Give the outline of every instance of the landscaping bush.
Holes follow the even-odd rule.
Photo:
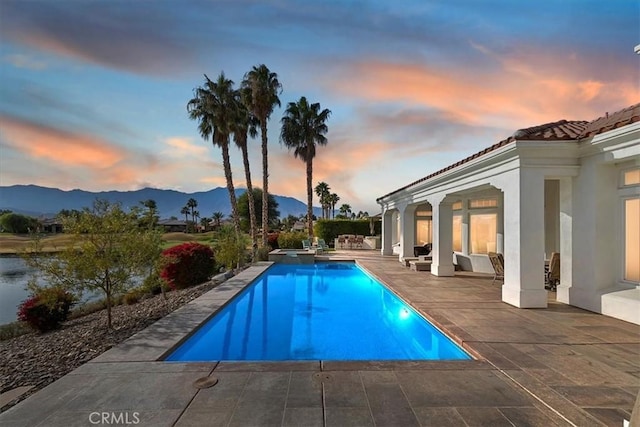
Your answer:
[[[139,302],[144,292],[139,289],[133,289],[125,294],[123,297],[123,300],[126,305],[131,305],[135,304]]]
[[[54,287],[49,288],[41,288],[33,295],[19,305],[18,312],[18,319],[27,323],[32,327],[42,332],[48,331],[57,328],[61,323],[67,319],[71,307],[75,302],[76,299],[74,295],[60,288]]]
[[[361,235],[366,236],[370,235],[370,220],[324,220],[320,219],[314,225],[314,233],[317,237],[325,240],[329,244],[333,244],[335,238],[344,234]],[[377,235],[381,234],[381,221],[374,221],[374,230]]]
[[[204,282],[209,279],[215,270],[216,265],[213,250],[208,246],[199,243],[191,242],[187,242],[167,249],[162,252],[164,263],[160,276],[172,289],[183,289]]]
[[[258,261],[268,261],[268,256],[270,251],[270,247],[268,246],[262,246],[258,248],[257,252],[256,257]]]
[[[303,232],[282,232],[279,234],[278,241],[279,247],[282,249],[303,249],[302,240],[309,240],[307,233]]]
[[[267,236],[267,243],[271,250],[279,249],[280,247],[278,241],[278,240],[280,233],[278,232],[272,232],[274,233],[269,233]]]
[[[251,256],[250,249],[251,243],[248,235],[242,233],[238,236],[232,226],[224,226],[218,234],[218,238],[214,246],[216,253],[216,260],[228,269],[232,269],[244,265]]]

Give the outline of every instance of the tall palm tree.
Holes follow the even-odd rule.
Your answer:
[[[190,211],[189,207],[185,206],[180,210],[181,214],[185,215],[186,230],[188,231],[189,225],[188,220],[188,216],[190,212]]]
[[[277,74],[270,71],[266,65],[262,64],[252,68],[252,70],[245,74],[242,84],[242,95],[243,101],[247,108],[260,124],[262,144],[263,176],[262,230],[262,240],[263,246],[267,246],[268,216],[268,151],[267,122],[275,106],[281,105],[278,95],[282,92],[282,86],[278,80]]]
[[[338,202],[340,199],[340,197],[335,193],[331,193],[328,199],[331,206],[332,215],[332,219],[336,218],[335,217],[335,207]]]
[[[229,152],[229,136],[231,132],[231,124],[233,120],[233,110],[235,94],[233,87],[233,81],[225,77],[222,71],[215,82],[211,80],[205,75],[205,85],[194,89],[194,97],[188,102],[187,107],[190,119],[199,121],[198,128],[203,139],[208,140],[211,136],[212,144],[222,149],[223,165],[231,205],[233,222],[236,234],[240,233],[239,221],[235,191],[233,183]]]
[[[322,208],[322,218],[328,218],[328,197],[330,194],[330,189],[329,185],[325,182],[319,182],[314,189],[316,194],[319,198],[320,203]]]
[[[212,220],[214,221],[214,226],[217,230],[218,229],[221,227],[221,222],[224,217],[224,213],[217,211],[215,212],[214,212],[212,216]]]
[[[312,185],[313,165],[313,159],[316,154],[316,145],[327,145],[325,134],[329,131],[326,123],[332,111],[326,109],[322,110],[319,103],[309,104],[306,97],[301,97],[298,102],[290,102],[281,121],[282,125],[280,139],[283,144],[294,151],[294,156],[302,159],[306,164],[307,186],[307,217],[309,237],[313,236],[312,205],[313,189]]]
[[[190,212],[192,219],[195,225],[195,214],[194,216],[195,209],[198,205],[198,203],[196,199],[192,198],[190,198],[187,203],[186,205],[190,210]]]
[[[241,91],[236,91],[234,101],[233,120],[231,124],[231,128],[235,144],[241,150],[245,173],[249,211],[250,227],[250,231],[254,249],[257,245],[257,224],[254,199],[248,151],[248,146],[247,141],[249,135],[253,138],[257,137],[256,120],[251,115],[241,100]],[[255,250],[251,252],[255,259]]]
[[[351,213],[351,206],[348,204],[342,204],[340,208],[339,209],[340,213],[346,217],[348,219]]]

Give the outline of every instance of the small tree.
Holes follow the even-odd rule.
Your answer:
[[[96,200],[91,209],[85,208],[79,216],[64,217],[62,221],[66,233],[71,235],[71,241],[66,249],[54,256],[46,257],[33,256],[27,258],[28,263],[39,269],[43,277],[49,284],[77,293],[85,291],[100,291],[104,293],[107,309],[107,326],[111,329],[112,323],[111,309],[114,297],[125,292],[133,285],[132,280],[135,275],[142,275],[149,272],[149,267],[157,261],[161,239],[158,231],[148,228],[139,226],[139,217],[134,213],[125,213],[119,204],[112,204],[105,200]]]

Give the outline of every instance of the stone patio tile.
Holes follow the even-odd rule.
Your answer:
[[[611,426],[623,426],[624,420],[631,421],[631,413],[618,408],[585,408],[586,411],[606,425]]]
[[[605,385],[633,385],[637,384],[637,377],[611,368],[604,364],[594,360],[586,358],[581,355],[577,354],[560,357],[553,355],[543,361],[546,365],[558,371],[575,383],[579,385],[592,385],[596,386]]]
[[[323,382],[324,386],[325,408],[338,407],[366,407],[369,412],[368,405],[363,384],[360,376],[358,372],[346,371],[337,371],[335,372],[327,372],[330,376],[329,380]]]
[[[494,348],[494,347],[486,343],[480,342],[473,342],[467,343],[471,350],[477,353],[483,358],[491,362],[495,366],[501,369],[517,369],[518,367],[516,364]]]
[[[608,326],[578,326],[575,328],[582,331],[586,334],[591,335],[605,341],[610,342],[622,343],[626,342],[631,343],[637,343],[640,341],[640,337],[636,331],[628,330],[619,327],[610,325]]]
[[[229,423],[230,426],[266,426],[281,425],[284,413],[287,394],[290,378],[290,372],[252,372],[249,377],[244,389]]]
[[[375,426],[372,416],[368,407],[327,407],[325,411],[326,423],[326,427],[362,427]]]
[[[577,405],[583,407],[622,407],[630,411],[637,397],[619,388],[614,387],[578,386],[554,386],[553,389]]]
[[[198,390],[191,384],[203,375],[198,372],[187,372],[185,373],[136,373],[108,375],[93,377],[91,383],[86,385],[84,390],[64,405],[65,409],[73,410],[102,411],[119,411],[130,410],[142,413],[150,410],[173,409],[183,409],[195,395]],[[76,375],[68,377],[75,381],[80,380],[83,376]]]
[[[204,426],[211,427],[223,427],[227,426],[233,413],[234,407],[222,408],[198,409],[187,408],[175,424],[175,427],[200,427]]]
[[[292,372],[291,373],[286,404],[286,408],[313,408],[322,406],[322,384],[313,378],[312,372],[302,371]]]
[[[0,414],[0,423],[3,427],[8,426],[34,426],[54,413],[61,410],[70,411],[66,406],[69,401],[81,394],[91,387],[96,383],[96,378],[92,376],[65,376],[36,393],[26,400],[19,403],[15,406]]]
[[[545,415],[545,413],[536,408],[499,408],[499,411],[514,425],[520,427],[554,426],[565,426],[570,425],[565,421],[556,414]]]
[[[250,372],[215,372],[212,376],[218,378],[218,382],[212,387],[199,390],[189,405],[189,409],[200,410],[211,408],[232,408],[236,405],[243,393],[250,376]]]
[[[456,409],[460,414],[468,427],[513,427],[513,425],[497,408],[489,407],[460,407]]]
[[[266,426],[264,427],[281,426],[285,413],[284,397],[281,399],[269,399],[254,401],[253,403],[248,400],[242,402],[236,407],[228,424],[229,427],[246,427],[250,426],[255,427]],[[264,400],[270,400],[267,402]]]
[[[442,408],[434,407],[414,407],[413,409],[422,427],[457,427],[466,425],[462,417],[455,408],[440,407]]]
[[[387,371],[368,372],[364,371],[359,373],[362,379],[373,418],[376,425],[390,425],[413,426],[419,426],[419,423],[411,407],[398,382],[394,372]]]
[[[493,406],[532,406],[525,396],[518,390],[491,371],[397,371],[396,375],[401,386],[407,396],[412,407],[463,407],[468,406],[472,407]]]
[[[537,369],[530,369],[526,368],[522,370],[530,375],[548,386],[561,385],[576,385],[572,381],[557,371],[553,369],[549,368]]]
[[[132,425],[148,427],[172,427],[183,410],[172,409],[174,410],[136,411],[120,411],[108,412],[104,415],[108,418],[102,419],[103,414],[101,410],[91,411],[57,411],[36,426],[38,427],[64,426],[66,427],[82,427],[94,425]]]
[[[283,427],[298,427],[302,426],[309,427],[323,427],[323,411],[321,407],[316,407],[306,408],[302,407],[296,408],[292,408],[286,407],[284,417],[282,424]]]
[[[541,400],[551,407],[561,412],[563,416],[568,419],[576,425],[580,426],[597,425],[596,419],[552,388],[525,372],[520,370],[510,370],[504,372]]]
[[[492,343],[488,345],[519,367],[524,368],[546,368],[547,366],[524,352],[519,350],[517,344],[501,343]]]

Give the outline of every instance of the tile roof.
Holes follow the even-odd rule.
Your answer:
[[[511,136],[485,149],[433,173],[378,198],[377,201],[418,184],[484,155],[517,140],[522,141],[575,141],[592,136],[636,122],[640,121],[640,103],[614,113],[606,115],[590,122],[586,121],[571,121],[563,120],[518,130]]]
[[[580,138],[590,137],[602,133],[636,122],[640,121],[640,103],[638,103],[612,114],[605,113],[606,115],[590,122],[581,134]]]

